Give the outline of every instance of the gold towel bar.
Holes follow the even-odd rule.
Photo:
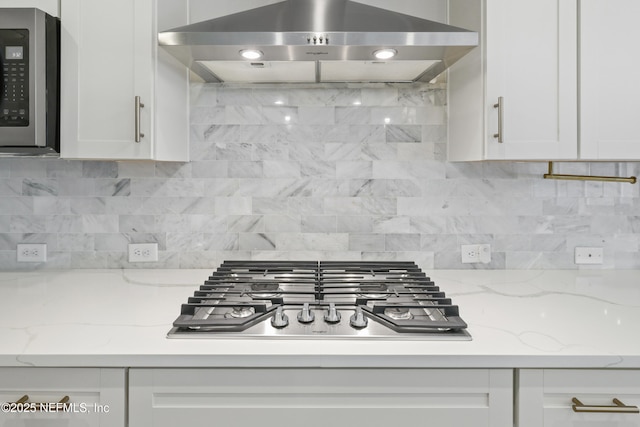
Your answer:
[[[635,184],[637,180],[635,176],[627,177],[596,176],[584,175],[553,174],[553,162],[548,162],[548,173],[542,176],[546,179],[575,180],[582,181],[593,181],[616,182],[624,182],[632,184]]]

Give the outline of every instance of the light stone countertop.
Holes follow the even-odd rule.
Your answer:
[[[460,308],[460,315],[468,323],[472,341],[329,340],[325,339],[167,339],[166,335],[182,304],[207,278],[212,270],[73,270],[0,273],[0,366],[159,367],[357,367],[547,368],[640,368],[640,270],[435,270],[426,272]]]

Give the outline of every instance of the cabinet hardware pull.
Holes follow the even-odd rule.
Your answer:
[[[498,98],[498,101],[493,107],[498,109],[498,132],[493,135],[498,141],[498,143],[503,143],[503,127],[504,123],[503,119],[504,119],[503,115],[504,111],[504,101],[502,96]]]
[[[62,397],[59,402],[43,403],[29,402],[29,395],[24,395],[13,404],[20,404],[29,406],[33,410],[37,411],[41,411],[45,410],[48,412],[55,412],[59,410],[63,410],[71,404],[68,403],[70,399],[68,395]]]
[[[581,181],[592,181],[615,182],[621,182],[626,183],[635,184],[637,180],[635,176],[627,177],[598,176],[590,175],[577,175],[561,174],[557,174],[553,172],[553,162],[548,162],[548,173],[543,175],[544,180],[545,179],[572,180]]]
[[[640,411],[637,406],[628,406],[623,403],[617,398],[613,398],[614,405],[585,405],[579,400],[575,396],[571,399],[573,403],[572,408],[574,412],[606,413],[640,413]]]
[[[144,108],[144,104],[141,101],[140,96],[135,96],[135,143],[139,143],[144,136],[145,135],[141,132],[140,121],[140,114],[141,108]]]

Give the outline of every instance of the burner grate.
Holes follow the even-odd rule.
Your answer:
[[[272,337],[317,338],[446,339],[469,340],[467,325],[459,316],[459,309],[414,262],[331,261],[225,261],[182,306],[180,314],[169,333],[170,337],[204,336],[211,337]]]

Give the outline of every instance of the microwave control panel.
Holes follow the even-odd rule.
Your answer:
[[[16,127],[29,125],[29,70],[28,65],[29,51],[29,29],[0,29],[0,64],[2,75],[2,80],[0,88],[0,127]]]

